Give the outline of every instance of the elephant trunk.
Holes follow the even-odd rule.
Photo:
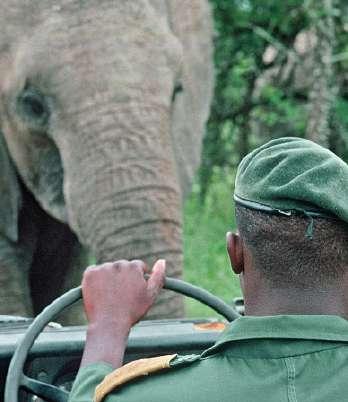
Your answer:
[[[124,192],[109,194],[115,204],[112,209],[101,201],[98,206],[96,203],[96,216],[100,212],[100,217],[93,230],[94,238],[89,239],[89,243],[94,251],[98,262],[112,261],[118,259],[142,259],[151,267],[157,258],[165,258],[167,262],[167,275],[174,277],[180,277],[182,268],[182,246],[181,242],[182,234],[181,222],[178,212],[180,208],[178,204],[178,194],[169,188],[153,185],[151,189],[135,185]],[[173,297],[173,294],[165,292],[151,313],[153,317],[159,318],[172,317],[179,317],[183,315],[182,303],[178,297]],[[127,200],[126,193],[130,193],[131,201]]]
[[[165,258],[167,262],[167,275],[176,277],[180,276],[182,269],[182,239],[181,194],[178,184],[169,132],[169,110],[137,105],[136,110],[119,107],[108,114],[109,118],[88,123],[88,116],[85,116],[84,130],[80,130],[80,134],[84,136],[84,140],[71,149],[71,162],[75,168],[67,170],[65,189],[70,220],[81,241],[90,248],[99,262],[112,261],[118,259],[143,259],[150,267],[157,258]],[[183,315],[183,306],[181,297],[164,291],[157,304],[150,312],[150,317],[178,317]]]

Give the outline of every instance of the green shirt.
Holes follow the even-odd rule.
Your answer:
[[[267,317],[242,317],[233,322],[214,346],[203,352],[200,356],[178,357],[171,363],[171,369],[140,378],[122,386],[105,398],[105,402],[173,402],[226,402],[301,402],[339,402],[348,401],[348,320],[335,316],[309,316],[284,315]],[[95,388],[112,369],[108,364],[98,363],[81,369],[74,384],[69,402],[92,402]]]

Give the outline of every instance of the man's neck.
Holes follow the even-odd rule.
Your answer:
[[[245,314],[253,316],[280,315],[280,314],[299,315],[337,315],[348,319],[348,309],[347,296],[338,287],[333,288],[316,290],[310,289],[265,289],[261,290],[260,287],[255,295],[245,295]]]

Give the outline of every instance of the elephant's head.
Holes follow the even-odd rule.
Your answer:
[[[204,0],[140,0],[128,1],[66,0],[58,1],[4,0],[0,7],[0,170],[9,172],[0,178],[0,189],[7,194],[0,201],[0,225],[0,231],[15,242],[17,231],[17,218],[20,205],[20,192],[16,177],[17,173],[40,204],[48,213],[71,226],[83,244],[88,245],[99,261],[118,258],[142,258],[151,263],[155,257],[166,257],[170,274],[180,273],[182,263],[180,206],[182,190],[187,191],[199,159],[201,140],[212,93],[211,30],[208,6]]]

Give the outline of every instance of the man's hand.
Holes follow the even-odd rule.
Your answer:
[[[154,265],[153,270],[148,280],[145,280],[144,275],[148,270],[146,266],[142,261],[137,260],[131,261],[122,260],[112,263],[108,263],[98,266],[88,267],[84,274],[82,284],[82,288],[84,304],[88,320],[90,324],[107,322],[115,322],[116,326],[120,322],[127,324],[129,328],[142,318],[153,304],[164,283],[165,265],[165,260],[160,260]]]
[[[165,275],[165,260],[157,260],[147,281],[143,276],[148,271],[146,265],[141,261],[136,260],[132,261],[121,260],[113,263],[108,263],[98,266],[90,266],[84,273],[82,284],[82,290],[85,310],[89,322],[86,345],[81,366],[91,363],[101,361],[110,363],[115,367],[119,367],[122,363],[124,351],[130,328],[143,317],[153,304],[159,292],[163,286]]]

